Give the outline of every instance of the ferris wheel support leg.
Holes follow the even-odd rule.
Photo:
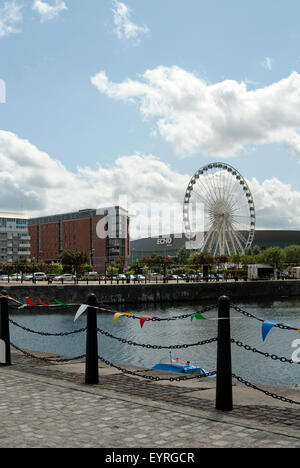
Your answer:
[[[216,398],[216,409],[224,411],[230,411],[233,409],[232,396],[232,373],[230,325],[230,299],[226,296],[222,296],[219,298],[218,321],[218,340],[217,355]]]

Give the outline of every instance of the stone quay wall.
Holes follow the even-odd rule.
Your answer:
[[[217,301],[218,297],[224,295],[229,296],[232,301],[242,300],[254,300],[258,298],[272,299],[277,298],[284,298],[300,296],[300,280],[281,280],[279,281],[254,281],[195,283],[141,284],[112,284],[100,285],[93,283],[89,284],[41,285],[8,285],[0,287],[0,290],[6,290],[9,295],[23,302],[29,297],[36,302],[39,296],[45,303],[53,303],[54,299],[69,303],[85,303],[88,294],[95,293],[99,301],[109,304],[155,303],[174,302],[197,302],[205,300]]]

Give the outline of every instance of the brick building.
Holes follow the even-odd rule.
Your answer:
[[[87,253],[89,260],[95,271],[104,273],[108,264],[112,264],[117,257],[123,257],[127,260],[130,254],[129,231],[129,219],[127,211],[118,206],[107,208],[81,210],[77,212],[47,216],[38,218],[30,219],[28,223],[29,233],[31,237],[31,257],[38,261],[47,262],[58,260],[60,255],[64,250],[71,249],[78,249]]]

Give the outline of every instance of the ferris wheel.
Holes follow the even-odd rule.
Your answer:
[[[255,208],[251,192],[247,183],[238,171],[228,164],[219,162],[205,165],[195,173],[189,183],[185,195],[183,209],[183,219],[186,237],[190,240],[190,248],[204,252],[208,252],[215,256],[222,255],[243,254],[246,248],[251,246],[254,237],[255,227]],[[198,243],[193,244],[194,238],[198,238]]]

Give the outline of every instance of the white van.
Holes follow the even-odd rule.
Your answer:
[[[86,272],[84,276],[85,279],[93,280],[97,280],[98,278],[98,273],[96,272]]]
[[[37,281],[42,281],[47,279],[46,276],[46,274],[42,272],[36,272],[34,273],[33,274],[33,278]]]

